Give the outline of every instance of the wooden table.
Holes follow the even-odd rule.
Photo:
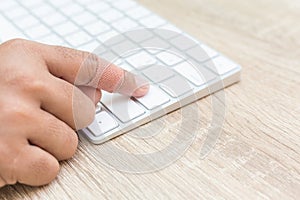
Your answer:
[[[30,187],[21,185],[9,186],[0,189],[0,199],[147,199],[300,199],[300,54],[300,1],[294,0],[221,0],[137,0],[142,4],[166,18],[192,35],[223,53],[243,66],[242,81],[226,89],[226,118],[223,126],[223,130],[212,152],[202,160],[199,153],[206,137],[205,131],[209,125],[211,110],[211,98],[207,97],[189,106],[188,108],[197,107],[201,112],[201,125],[191,146],[176,160],[171,164],[153,172],[145,173],[136,173],[124,172],[126,163],[120,163],[120,168],[114,169],[101,160],[97,155],[103,148],[111,146],[126,150],[131,153],[146,153],[158,151],[171,141],[181,123],[181,111],[174,112],[150,125],[147,130],[156,130],[163,122],[164,126],[162,133],[152,138],[143,140],[134,138],[132,134],[146,130],[141,128],[134,131],[130,134],[122,136],[101,146],[93,146],[85,141],[81,141],[77,152],[73,159],[61,163],[61,172],[55,181],[45,187]],[[112,159],[117,158],[116,151],[112,151],[107,156]],[[195,121],[190,119],[184,127],[192,126]]]

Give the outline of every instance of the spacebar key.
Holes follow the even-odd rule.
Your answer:
[[[103,95],[101,101],[118,119],[124,123],[128,122],[144,114],[145,110],[139,105],[135,102],[129,97],[118,94],[113,94],[106,92],[103,91]]]

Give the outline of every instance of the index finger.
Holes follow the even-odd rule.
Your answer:
[[[38,48],[48,67],[50,73],[67,81],[76,85],[90,86],[98,89],[102,89],[111,92],[117,92],[126,95],[138,97],[143,96],[148,92],[149,86],[146,80],[123,69],[91,53],[60,46],[54,46],[37,43]]]

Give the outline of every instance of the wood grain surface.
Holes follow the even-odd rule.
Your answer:
[[[102,145],[94,146],[84,140],[80,141],[78,150],[73,159],[61,163],[61,172],[51,184],[41,187],[30,187],[22,185],[8,186],[0,189],[0,199],[190,199],[300,199],[300,53],[300,0],[294,0],[167,0],[137,0],[142,4],[156,12],[187,32],[236,61],[243,67],[241,82],[226,89],[226,117],[221,135],[211,153],[202,160],[199,155],[205,136],[211,114],[211,97],[204,98],[184,109],[199,109],[201,115],[198,121],[192,119],[186,120],[182,117],[183,109],[172,113],[156,121]],[[146,173],[129,173],[127,167],[126,158],[117,162],[113,159],[120,159],[116,151],[106,151],[112,147],[122,149],[132,153],[146,153],[158,151],[170,142],[185,122],[183,132],[189,133],[189,128],[200,122],[201,125],[193,142],[174,162],[158,170]],[[141,132],[147,134],[154,132],[163,126],[162,133],[146,139],[137,139],[134,135]],[[109,166],[107,162],[119,163],[117,170]],[[112,161],[105,161],[98,156],[102,155]],[[137,161],[136,165],[142,166],[144,163]],[[165,159],[172,155],[172,151]]]

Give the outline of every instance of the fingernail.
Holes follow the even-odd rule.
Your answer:
[[[138,88],[134,91],[133,96],[138,97],[144,96],[146,93],[147,95],[147,93],[149,89],[149,84],[147,80],[139,76],[135,76],[135,81],[136,85]]]
[[[149,84],[142,86],[138,88],[138,89],[134,91],[133,96],[136,97],[141,97],[147,94],[147,93],[149,89]]]

